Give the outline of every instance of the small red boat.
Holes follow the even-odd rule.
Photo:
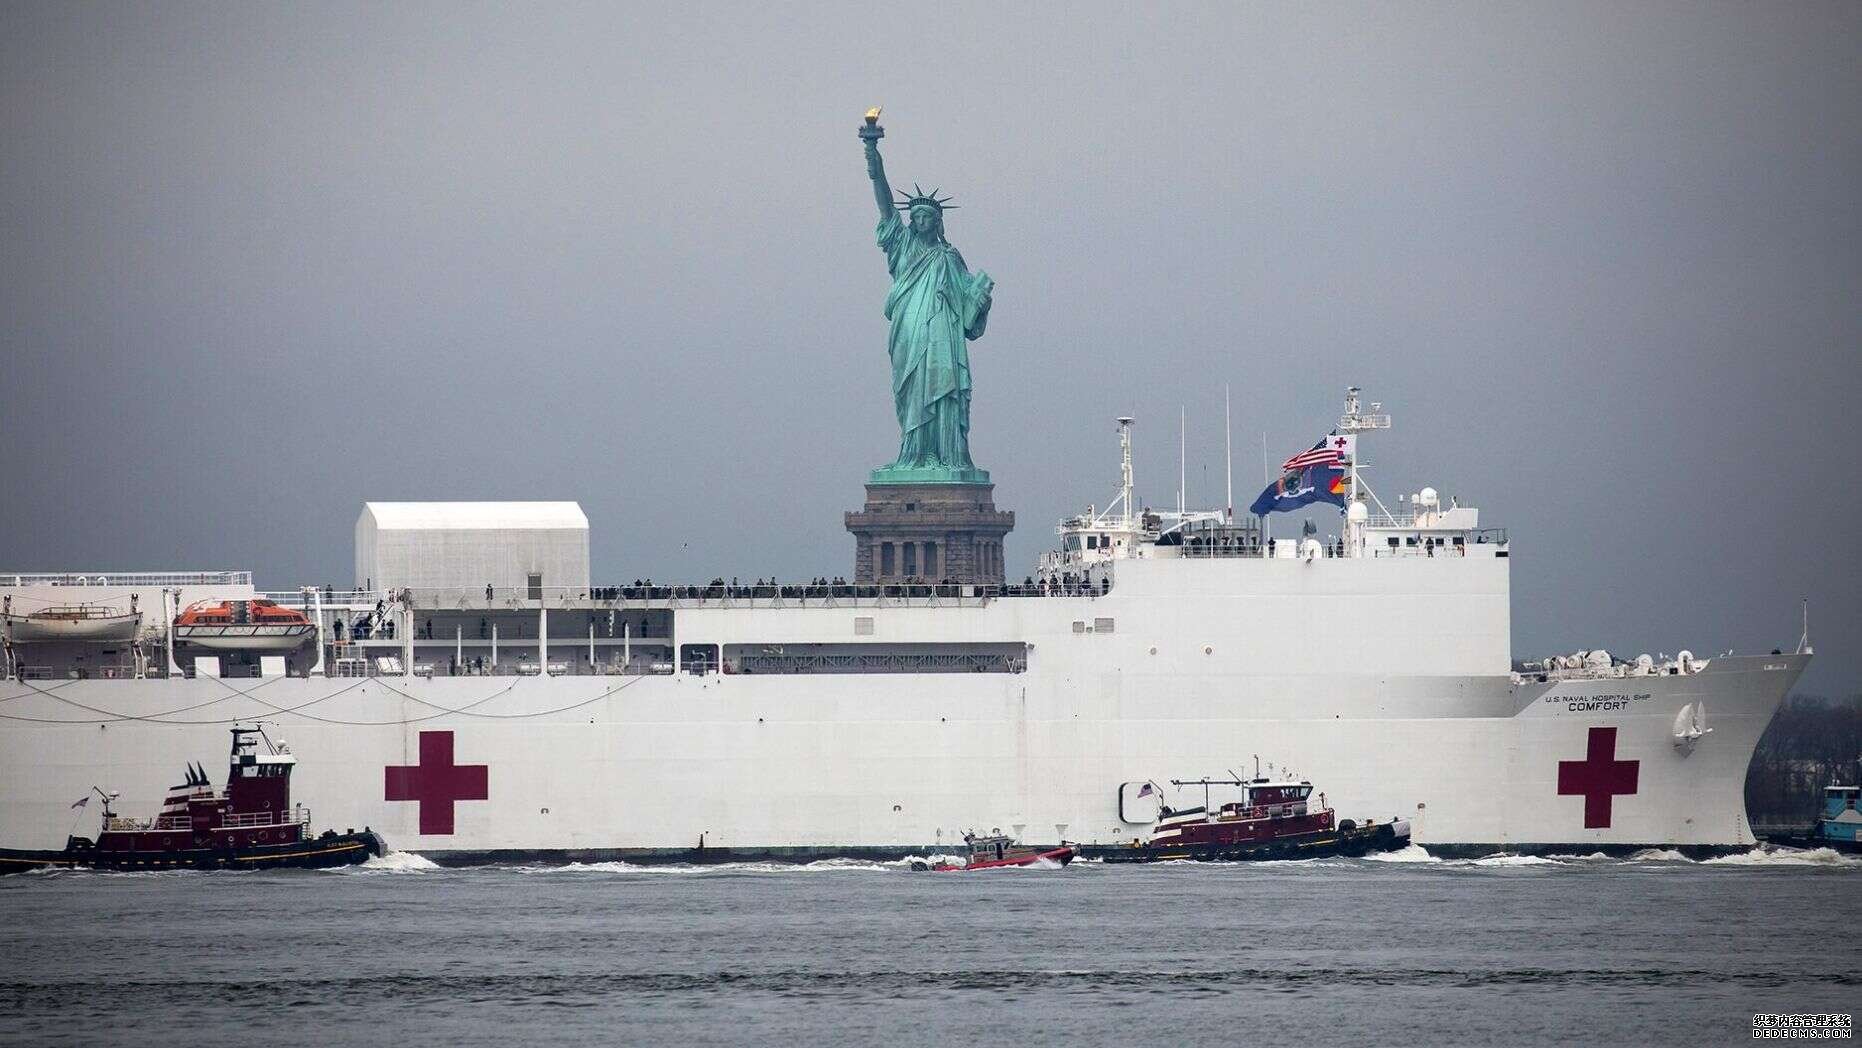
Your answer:
[[[367,828],[360,832],[311,834],[309,810],[291,803],[289,780],[297,759],[287,749],[266,739],[268,753],[258,751],[257,739],[266,738],[259,728],[235,727],[226,789],[214,790],[203,767],[188,766],[184,782],[171,787],[159,816],[146,820],[119,817],[110,806],[116,795],[92,788],[103,799],[100,832],[96,840],[72,835],[63,851],[0,849],[0,874],[45,867],[123,870],[318,868],[355,864],[384,852],[383,840]]]
[[[1003,867],[1028,866],[1043,862],[1049,862],[1064,866],[1073,860],[1077,849],[1064,842],[1057,846],[1030,846],[1018,844],[1012,837],[999,835],[985,836],[966,834],[964,840],[970,851],[969,859],[965,864],[913,862],[912,869],[920,871],[945,872],[964,871]]]

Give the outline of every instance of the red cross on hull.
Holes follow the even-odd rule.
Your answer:
[[[456,800],[488,800],[488,765],[463,766],[454,764],[454,733],[450,731],[422,731],[419,735],[419,764],[414,766],[389,766],[385,768],[385,799],[389,801],[415,801],[419,803],[418,823],[420,835],[450,835],[454,833]]]
[[[1586,759],[1559,761],[1557,791],[1559,795],[1580,795],[1584,797],[1584,825],[1585,829],[1608,828],[1612,825],[1612,798],[1617,795],[1632,795],[1638,793],[1639,761],[1614,759],[1617,727],[1611,726],[1589,728]]]

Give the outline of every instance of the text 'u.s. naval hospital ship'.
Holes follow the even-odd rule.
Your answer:
[[[1338,533],[1276,540],[1229,510],[1157,512],[1133,505],[1129,419],[1119,420],[1124,467],[1115,500],[1060,524],[1058,545],[1022,584],[1006,583],[1000,541],[1014,523],[968,455],[969,341],[983,335],[993,286],[943,239],[943,199],[921,191],[895,206],[879,157],[876,110],[861,129],[892,286],[886,309],[901,454],[868,478],[866,507],[845,517],[857,550],[852,581],[592,584],[586,518],[574,503],[366,503],[356,529],[356,588],[258,592],[248,572],[0,574],[8,637],[0,703],[0,847],[61,847],[91,790],[158,796],[178,767],[221,744],[229,725],[262,721],[300,757],[296,794],[327,825],[372,827],[393,846],[442,859],[810,856],[938,852],[985,828],[1029,839],[1111,844],[1147,838],[1164,805],[1208,803],[1209,780],[1260,760],[1325,790],[1337,811],[1409,821],[1414,840],[1437,850],[1731,848],[1753,845],[1742,788],[1754,744],[1811,654],[1617,659],[1599,651],[1516,665],[1510,655],[1510,542],[1475,510],[1422,488],[1391,511],[1359,481],[1360,442],[1390,422],[1353,390],[1332,434],[1293,457],[1252,508],[1257,515],[1319,503],[1340,507]],[[1160,782],[1195,781],[1182,804]]]

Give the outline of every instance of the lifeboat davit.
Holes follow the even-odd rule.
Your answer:
[[[126,613],[119,608],[106,605],[84,604],[71,606],[55,606],[25,615],[5,614],[6,635],[15,643],[56,642],[108,642],[133,640],[140,624],[141,614],[133,608]]]
[[[264,599],[202,601],[188,606],[173,622],[175,641],[215,650],[277,652],[294,650],[315,635],[315,626],[305,614]]]

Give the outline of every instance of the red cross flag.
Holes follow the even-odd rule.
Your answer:
[[[1353,459],[1355,451],[1355,434],[1335,434],[1327,437],[1327,448],[1337,452],[1342,459]]]

